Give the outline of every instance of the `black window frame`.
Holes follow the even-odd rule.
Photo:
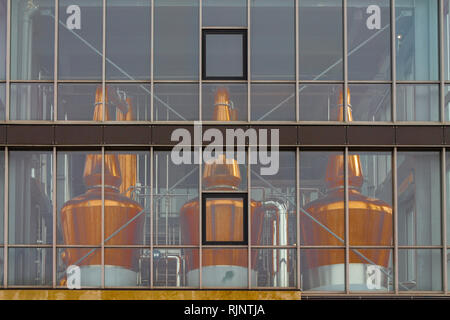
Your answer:
[[[247,29],[203,29],[202,32],[202,80],[241,80],[246,81],[248,78],[248,57],[247,34]],[[237,76],[207,76],[207,72],[206,58],[207,54],[206,49],[206,36],[211,34],[228,35],[242,35],[242,68],[243,68],[241,77]]]
[[[248,245],[248,194],[243,192],[239,192],[219,193],[213,193],[203,192],[202,195],[202,245]],[[206,241],[206,227],[207,223],[206,214],[206,201],[212,199],[223,199],[228,197],[229,199],[236,198],[241,198],[243,202],[243,219],[242,223],[243,233],[243,241]]]

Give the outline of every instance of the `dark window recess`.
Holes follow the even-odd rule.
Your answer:
[[[202,193],[202,245],[248,245],[248,195],[245,193]]]
[[[203,80],[247,80],[247,30],[243,29],[204,29],[202,35],[202,67],[203,65],[202,76]]]

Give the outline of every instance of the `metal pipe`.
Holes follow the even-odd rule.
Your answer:
[[[167,255],[166,258],[168,260],[172,259],[176,260],[176,287],[180,287],[181,281],[181,262],[182,260],[180,256],[174,255]]]

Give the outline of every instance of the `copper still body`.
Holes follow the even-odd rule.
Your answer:
[[[326,172],[327,195],[322,198],[307,204],[305,210],[311,217],[302,214],[301,225],[301,233],[303,245],[316,245],[343,246],[345,242],[344,232],[345,228],[344,177],[344,155],[333,155],[329,157]],[[371,245],[390,246],[392,242],[392,209],[390,205],[380,200],[367,197],[360,192],[364,179],[359,155],[348,155],[348,195],[349,233],[350,245],[367,246]],[[343,250],[317,250],[304,250],[303,266],[305,270],[302,277],[304,290],[341,291],[345,289],[345,256]],[[350,290],[371,290],[375,289],[388,290],[388,270],[390,255],[390,250],[378,249],[351,249],[349,257],[349,282]],[[341,93],[338,108],[338,120],[343,122],[343,98]],[[348,105],[347,114],[348,120],[352,122],[352,117],[350,105],[350,93],[348,92]],[[329,228],[335,235],[328,231],[321,224]]]
[[[106,245],[122,245],[141,244],[143,236],[143,214],[132,221],[143,209],[139,204],[123,194],[127,194],[127,189],[135,184],[136,170],[136,155],[125,155],[105,154],[104,165],[104,236]],[[102,154],[87,154],[83,176],[85,184],[88,189],[85,193],[66,202],[62,208],[60,214],[64,243],[68,245],[79,245],[100,246],[102,241]],[[105,249],[105,286],[135,286],[137,277],[138,250]],[[63,260],[68,267],[74,265],[80,267],[81,283],[82,287],[99,286],[101,281],[102,249],[92,249],[67,248],[62,255]],[[94,120],[101,120],[103,112],[103,95],[102,88],[98,87],[96,94],[96,105],[94,115]],[[131,105],[128,100],[129,108],[126,112],[131,112]],[[108,110],[106,109],[105,116],[108,120]],[[105,99],[108,103],[108,96],[106,91]]]

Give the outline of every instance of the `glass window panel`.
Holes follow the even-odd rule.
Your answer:
[[[350,84],[349,88],[351,95],[351,105],[353,120],[358,121],[391,121],[391,84]]]
[[[190,287],[199,288],[199,250],[197,249],[186,248],[160,249],[154,249],[153,262],[153,285],[156,287]]]
[[[202,120],[216,120],[216,115],[220,116],[221,114],[215,111],[217,109],[216,102],[216,97],[222,97],[220,93],[224,88],[228,94],[228,99],[225,103],[229,109],[233,109],[233,112],[227,112],[230,114],[227,118],[231,120],[246,121],[247,119],[247,98],[248,94],[247,89],[247,84],[238,83],[234,84],[229,83],[215,84],[207,83],[209,84],[203,84],[202,93]],[[219,103],[219,107],[225,105]],[[223,117],[219,121],[225,121]],[[221,99],[217,101],[224,103]]]
[[[151,243],[145,226],[150,224],[148,220],[150,213],[150,199],[149,195],[150,179],[150,156],[149,152],[116,151],[109,151],[105,153],[105,189],[104,193],[105,201],[105,243],[108,245],[142,245]]]
[[[247,191],[247,151],[241,150],[229,150],[228,153],[233,152],[233,156],[228,156],[226,146],[219,146],[216,151],[208,149],[208,147],[203,150],[203,179],[202,185],[203,191],[213,191],[217,190],[236,191]],[[204,134],[208,135],[209,130],[207,129]],[[226,137],[224,134],[224,145],[226,142]],[[237,138],[233,141],[237,143]]]
[[[198,84],[168,84],[156,83],[154,86],[154,120],[159,121],[169,121],[174,120],[178,121],[183,120],[195,120],[199,119],[199,88]]]
[[[199,52],[199,19],[198,0],[155,0],[154,52],[154,79],[194,80],[199,78],[198,62]]]
[[[302,84],[299,88],[299,109],[300,107],[299,117],[301,121],[338,121],[337,113],[340,93],[343,92],[343,85],[319,84]]]
[[[202,5],[202,20],[203,26],[247,26],[247,0],[229,0],[225,1],[221,0],[203,0]]]
[[[391,75],[390,52],[390,0],[349,0],[347,12],[348,16],[348,74],[349,80],[389,80]]]
[[[278,171],[269,175],[264,173],[263,169],[269,167],[269,165],[263,165],[260,158],[257,164],[251,165],[251,198],[252,218],[251,222],[252,226],[252,244],[257,245],[292,245],[297,243],[296,234],[296,157],[295,151],[281,151],[270,154],[272,169],[276,170],[278,165]],[[258,155],[252,153],[251,157]],[[260,151],[259,156],[263,154]]]
[[[343,152],[338,152],[325,151],[321,152],[300,152],[300,224],[301,244],[306,245],[344,245],[344,198],[343,179],[344,157]]]
[[[7,7],[6,5],[7,1],[5,0],[0,0],[0,80],[5,80],[6,78],[6,46],[7,40],[6,42],[6,37]]]
[[[150,256],[144,254],[144,250],[148,251],[148,249],[130,248],[107,248],[105,251],[105,287],[142,287],[146,285],[148,286],[148,281],[150,274],[150,270],[149,266],[150,260]],[[145,279],[145,282],[141,281]]]
[[[399,291],[438,291],[442,290],[442,251],[439,249],[399,249],[398,261],[399,261],[398,271]]]
[[[392,245],[393,240],[392,188],[391,152],[350,152],[348,165],[349,203],[350,245],[383,245],[387,246]]]
[[[295,12],[293,0],[251,0],[251,61],[252,79],[273,80],[295,80]]]
[[[55,13],[54,0],[39,0],[31,2],[24,0],[11,1],[11,79],[16,80],[34,80],[53,79],[54,75],[54,28],[55,22],[54,17]]]
[[[151,86],[147,84],[108,84],[106,85],[108,96],[109,105],[108,112],[108,120],[114,121],[133,121],[150,120],[151,104]]]
[[[297,278],[296,274],[297,268],[296,253],[296,249],[252,249],[252,257],[255,257],[256,261],[252,265],[252,266],[256,263],[255,267],[257,272],[257,277],[252,278],[252,287],[259,287],[294,288],[297,284]]]
[[[53,120],[54,91],[54,87],[52,83],[12,83],[10,91],[10,120]]]
[[[440,156],[439,152],[399,152],[397,164],[398,176],[397,186],[398,200],[398,231],[399,245],[437,245],[441,244],[441,215]]]
[[[244,61],[246,58],[245,52],[246,38],[242,32],[227,31],[218,33],[218,31],[212,30],[213,31],[204,32],[204,64],[203,79],[228,78],[240,78],[245,79],[247,71]]]
[[[8,252],[8,285],[33,286],[43,287],[52,285],[52,248],[10,248]]]
[[[397,85],[397,121],[439,121],[439,85]]]
[[[395,2],[396,8],[396,42],[397,80],[438,80],[438,67],[439,63],[438,44],[438,0],[399,0]]]
[[[97,88],[101,88],[101,84],[60,84],[58,87],[58,120],[84,120],[86,121],[93,120],[95,107],[96,92]]]
[[[101,248],[57,248],[58,255],[57,260],[57,270],[56,283],[59,287],[72,289],[77,285],[79,285],[81,289],[101,287]]]
[[[445,87],[444,96],[444,102],[445,120],[446,122],[450,121],[450,86],[446,85]]]
[[[150,49],[151,41],[150,37],[151,27],[151,2],[144,0],[114,0],[107,1],[106,24],[106,79],[132,80],[137,79],[139,80],[150,79],[150,61]]]
[[[73,8],[73,0],[61,0],[59,3],[59,19],[64,22],[59,24],[59,57],[58,65],[59,79],[67,80],[70,79],[91,79],[100,80],[102,76],[102,20],[103,11],[102,4],[102,0],[79,0],[76,2],[79,9]],[[80,23],[78,26],[76,17],[79,11]],[[118,23],[123,27],[124,23]]]
[[[299,2],[299,76],[301,80],[343,80],[343,68],[342,64],[343,52],[343,35],[342,0],[305,0]]]
[[[4,243],[4,198],[5,178],[5,155],[4,151],[0,151],[0,221],[0,243]]]
[[[450,1],[448,0],[444,0],[443,5],[443,12],[444,20],[443,18],[444,32],[444,74],[445,80],[450,80],[450,52],[449,48],[450,42],[450,9],[449,11],[450,5]]]
[[[251,116],[252,120],[259,121],[267,120],[268,121],[296,121],[295,103],[296,105],[295,85],[283,84],[252,84],[251,95]]]
[[[350,261],[349,268],[349,282],[351,291],[363,291],[370,293],[393,291],[394,280],[392,254],[392,250],[386,249],[350,249],[349,260]]]
[[[196,165],[191,157],[191,164],[175,164],[172,160],[170,151],[158,151],[154,153],[153,207],[154,211],[153,216],[154,245],[177,245],[181,244],[194,245],[199,243],[199,224],[200,204],[198,198],[199,178],[198,165]]]
[[[85,171],[88,166],[88,162],[92,162],[95,159],[100,160],[101,166],[101,155],[100,151],[90,150],[92,151],[58,151],[57,156],[57,195],[58,225],[57,240],[59,244],[74,245],[101,245],[101,188],[92,188],[89,175],[90,170]]]
[[[247,249],[203,249],[202,254],[202,286],[206,288],[248,288],[248,253]],[[251,279],[256,281],[257,274],[255,268],[256,264],[253,264],[251,272]]]
[[[9,215],[8,219],[9,225],[9,244],[52,244],[53,219],[52,200],[52,165],[53,161],[52,152],[48,151],[9,151]]]
[[[445,176],[446,190],[447,194],[446,195],[447,203],[449,203],[450,205],[450,167],[447,165],[450,164],[450,152],[446,152],[446,169]],[[450,244],[450,226],[447,222],[447,244]],[[450,221],[450,207],[447,205],[446,207],[447,211],[446,213],[447,217],[447,221]]]
[[[4,120],[5,119],[6,109],[6,84],[4,83],[0,83],[0,120]]]
[[[345,258],[345,252],[341,249],[303,249],[300,256],[301,266],[301,286],[303,291],[345,291],[345,270],[344,266]]]

